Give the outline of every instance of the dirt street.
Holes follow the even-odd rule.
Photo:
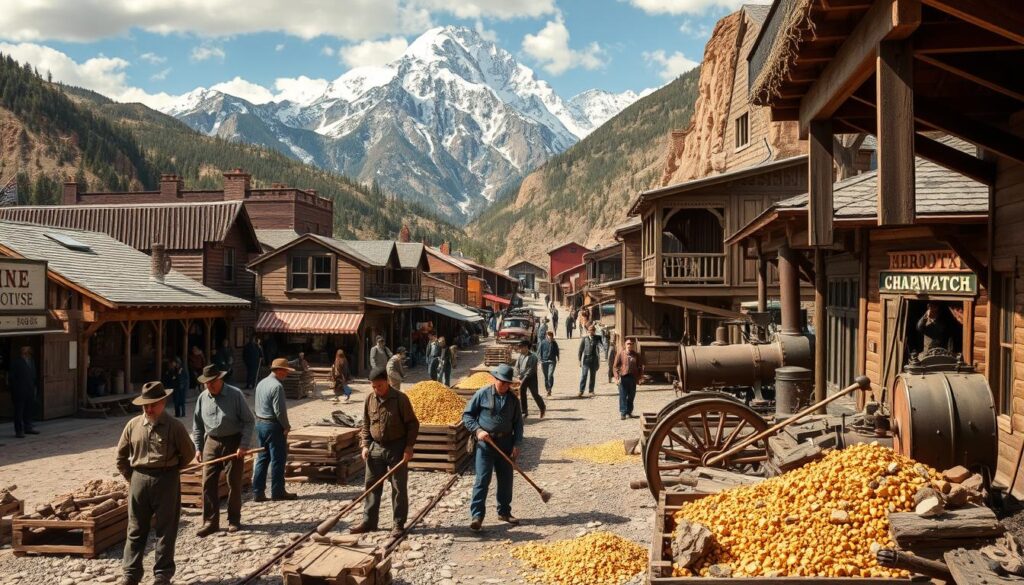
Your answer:
[[[568,460],[562,453],[569,447],[639,436],[638,419],[620,420],[616,385],[608,383],[605,366],[600,371],[596,397],[578,399],[578,339],[565,340],[563,327],[558,339],[563,357],[557,368],[555,386],[543,421],[531,401],[521,465],[542,486],[555,495],[546,505],[520,477],[515,480],[513,512],[523,523],[515,528],[496,520],[493,481],[483,532],[470,532],[468,504],[473,481],[472,467],[466,470],[455,486],[403,544],[394,558],[395,583],[427,584],[524,583],[520,565],[507,552],[514,543],[569,538],[597,529],[613,531],[646,546],[649,541],[654,501],[647,491],[629,491],[628,481],[644,477],[639,458],[616,466]],[[196,538],[199,513],[186,508],[178,538],[176,583],[203,584],[232,583],[332,512],[337,501],[356,496],[362,483],[357,480],[345,486],[289,483],[289,489],[301,495],[299,501],[254,503],[247,493],[243,511],[244,530],[231,536],[224,533],[205,539]],[[5,442],[0,468],[0,484],[16,483],[28,510],[90,479],[112,477],[115,444],[127,417],[115,417],[104,420],[64,420],[39,424],[42,434],[21,441],[10,437],[9,427],[0,432],[0,442]],[[0,550],[0,582],[14,584],[50,583],[57,585],[118,582],[122,545],[117,545],[95,560],[56,556],[14,558],[9,545]],[[317,398],[288,402],[294,427],[318,421],[338,409],[358,416],[369,386],[365,383],[353,385],[356,393],[348,406]],[[449,477],[444,473],[413,472],[410,476],[410,516],[423,507]],[[636,402],[636,413],[656,409],[673,397],[669,385],[641,385]],[[482,361],[483,346],[461,353],[453,382]],[[389,497],[385,494],[381,515],[382,531],[365,539],[383,541],[390,526]],[[427,369],[421,365],[410,373],[409,383],[424,379]],[[281,583],[280,575],[274,572],[261,583]],[[152,560],[151,546],[146,561],[148,583]],[[347,520],[358,522],[359,512]]]

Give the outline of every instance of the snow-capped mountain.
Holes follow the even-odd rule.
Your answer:
[[[308,163],[368,182],[377,181],[384,189],[399,196],[420,201],[454,219],[463,220],[490,201],[501,189],[579,140],[641,96],[631,92],[613,94],[599,90],[586,91],[567,102],[511,54],[466,27],[446,27],[429,30],[412,43],[400,58],[384,66],[355,68],[328,84],[321,94],[304,94],[297,100],[255,104],[219,91],[197,88],[163,110],[205,134],[267,146]]]

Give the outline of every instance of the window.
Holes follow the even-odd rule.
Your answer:
[[[1014,377],[1014,357],[1013,353],[1015,301],[1014,278],[1012,273],[996,273],[999,299],[998,310],[999,325],[998,340],[999,377],[998,381],[999,405],[1000,414],[1010,415],[1012,408]]]
[[[735,135],[736,149],[745,146],[749,141],[749,117],[747,113],[744,113],[735,120]]]
[[[292,256],[290,260],[289,283],[289,290],[310,291],[328,291],[333,290],[333,255],[320,255],[312,256],[302,255],[300,256]]]
[[[234,282],[235,278],[235,257],[233,248],[225,248],[223,256],[223,278],[225,282]]]

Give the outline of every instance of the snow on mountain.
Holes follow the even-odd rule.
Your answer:
[[[324,86],[322,93],[285,94],[291,98],[259,105],[218,91],[198,87],[163,110],[201,132],[233,140],[261,144],[308,163],[370,183],[374,181],[403,198],[417,200],[455,220],[464,220],[487,204],[501,189],[578,141],[641,96],[631,92],[615,94],[599,90],[586,91],[566,102],[529,68],[517,62],[511,54],[467,28],[450,26],[431,29],[411,43],[402,56],[387,65],[352,69]]]

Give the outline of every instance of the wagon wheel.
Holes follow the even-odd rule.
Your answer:
[[[645,447],[644,464],[649,487],[655,498],[667,486],[673,485],[680,475],[703,465],[707,459],[736,445],[745,439],[768,428],[768,423],[754,411],[738,401],[721,397],[710,397],[686,402],[660,420],[653,430]],[[741,473],[758,473],[768,458],[767,439],[761,439],[714,466]]]
[[[701,399],[723,399],[739,401],[736,397],[726,393],[712,390],[707,390],[703,391],[697,391],[688,393],[674,399],[661,408],[657,414],[656,421],[659,422],[670,413],[686,403]],[[642,459],[646,460],[646,451],[649,440],[643,442],[641,450]]]

